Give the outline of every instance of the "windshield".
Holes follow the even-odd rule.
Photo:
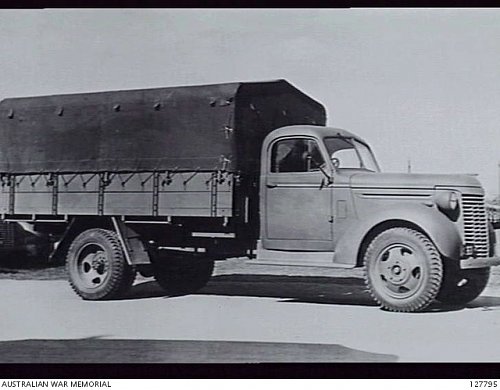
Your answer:
[[[379,172],[380,169],[370,149],[364,144],[352,138],[336,137],[327,137],[324,140],[329,155],[335,167],[338,168],[364,169],[375,172]]]

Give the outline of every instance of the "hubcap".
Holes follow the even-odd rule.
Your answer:
[[[87,288],[96,288],[100,286],[105,282],[109,272],[109,262],[105,250],[99,245],[93,243],[82,248],[79,252],[77,258],[77,273],[81,283]]]
[[[392,298],[401,299],[407,298],[415,294],[420,288],[424,282],[424,277],[423,273],[425,269],[424,259],[411,247],[404,244],[394,244],[387,247],[379,253],[372,275],[374,284],[380,289]]]

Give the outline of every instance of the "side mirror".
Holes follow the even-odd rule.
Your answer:
[[[319,162],[309,153],[307,153],[305,157],[306,157],[308,169],[312,168],[316,168],[320,170],[320,172],[325,176],[322,180],[320,185],[320,189],[321,189],[331,184],[333,184],[333,177],[325,171],[324,166],[326,166],[327,165],[323,162]]]
[[[325,181],[325,178],[322,178],[319,189],[321,190],[328,185],[326,183]]]
[[[333,184],[334,181],[332,177],[325,172],[321,167],[320,169],[322,173],[323,173],[325,177],[322,178],[319,189],[321,190],[322,189],[329,186],[329,185]]]

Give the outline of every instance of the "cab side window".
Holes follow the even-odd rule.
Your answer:
[[[277,142],[272,146],[271,155],[271,172],[277,173],[280,172],[304,172],[317,171],[324,162],[324,160],[317,144],[314,140],[306,139],[286,139]]]

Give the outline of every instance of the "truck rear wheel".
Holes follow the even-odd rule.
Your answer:
[[[205,286],[211,278],[214,267],[214,261],[202,259],[176,258],[169,258],[154,264],[154,275],[157,282],[168,295],[172,296],[179,295],[183,295],[195,292]]]
[[[440,255],[431,241],[421,233],[415,230],[407,228],[392,228],[376,236],[369,245],[365,253],[364,259],[366,284],[373,298],[386,310],[398,312],[413,312],[423,310],[436,298],[440,288],[443,272],[443,267]]]
[[[445,263],[443,280],[441,288],[436,299],[445,304],[459,305],[463,305],[477,298],[483,291],[487,285],[490,274],[490,268],[468,269],[463,270],[458,268],[458,265],[450,262]]]
[[[117,298],[123,295],[131,286],[135,278],[135,270],[127,263],[116,233],[109,230],[94,228],[85,231],[78,235],[72,243],[68,251],[66,263],[70,284],[74,291],[85,300],[100,300]]]

